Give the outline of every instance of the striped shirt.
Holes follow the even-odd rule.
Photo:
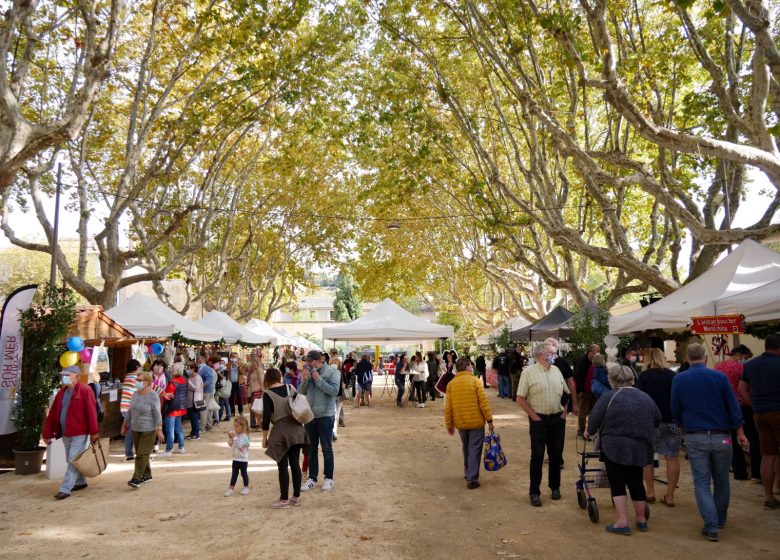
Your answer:
[[[137,373],[127,373],[122,384],[121,389],[120,412],[124,414],[128,411],[131,405],[133,395],[136,390]]]
[[[561,398],[564,393],[569,394],[569,390],[560,371],[556,366],[552,365],[545,371],[541,364],[537,363],[524,369],[520,378],[517,395],[526,399],[529,404],[537,414],[553,414],[562,412],[564,409],[561,403]]]

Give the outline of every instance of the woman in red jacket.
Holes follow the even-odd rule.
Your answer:
[[[62,387],[56,395],[44,425],[43,438],[48,443],[61,437],[64,445],[68,464],[64,478],[55,499],[61,500],[69,497],[71,492],[87,488],[86,479],[76,469],[70,461],[87,448],[90,440],[96,441],[99,437],[95,396],[91,388],[80,381],[81,369],[77,366],[70,366],[61,372]]]

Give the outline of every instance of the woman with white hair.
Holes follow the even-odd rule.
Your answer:
[[[643,481],[643,468],[653,462],[655,429],[662,421],[661,413],[651,397],[634,387],[634,373],[629,367],[617,364],[609,368],[608,377],[612,389],[602,395],[591,412],[585,436],[599,432],[601,460],[605,463],[612,496],[618,517],[614,523],[606,526],[606,532],[623,535],[631,535],[631,530],[628,524],[628,502],[626,487],[631,496],[636,518],[637,530],[648,531],[647,520],[645,516],[646,496]]]

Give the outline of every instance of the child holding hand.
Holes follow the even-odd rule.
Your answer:
[[[233,495],[239,472],[241,473],[243,484],[244,486],[240,492],[241,496],[249,494],[248,463],[249,459],[248,454],[250,443],[250,439],[248,435],[249,428],[247,419],[242,416],[237,416],[234,420],[233,425],[235,430],[227,432],[228,444],[232,448],[233,452],[232,473],[229,487],[225,492],[224,496],[228,497]]]

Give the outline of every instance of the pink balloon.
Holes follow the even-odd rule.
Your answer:
[[[85,347],[80,353],[80,357],[82,362],[87,364],[91,363],[92,356],[93,352],[93,348],[89,347]]]

